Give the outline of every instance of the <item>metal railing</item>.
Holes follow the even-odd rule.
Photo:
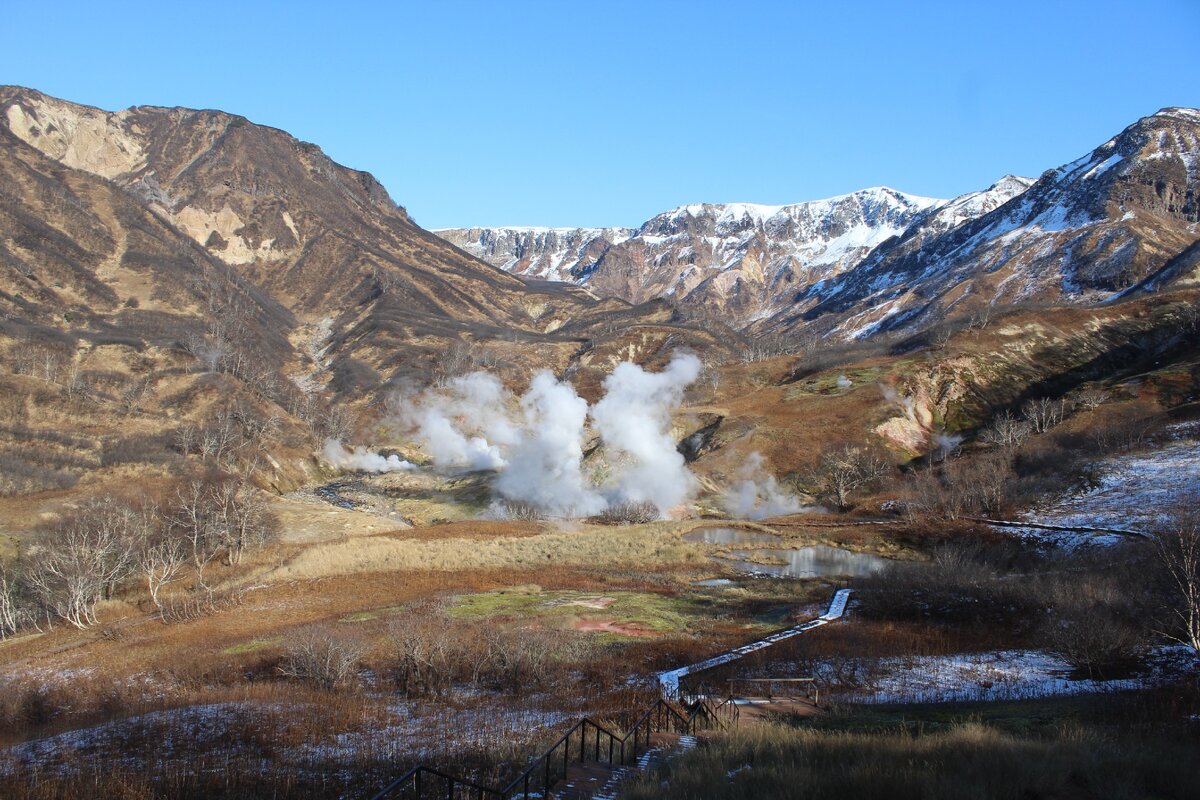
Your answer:
[[[650,748],[652,734],[657,733],[694,734],[701,730],[729,727],[737,724],[739,711],[731,696],[717,705],[703,698],[681,709],[661,698],[649,707],[623,735],[589,718],[579,720],[523,771],[503,787],[489,787],[435,768],[420,765],[411,769],[374,796],[373,800],[405,796],[418,799],[430,796],[452,800],[467,798],[508,800],[549,797],[551,789],[566,776],[571,765],[590,762],[618,766],[634,763],[641,754]]]
[[[798,697],[795,693],[779,692],[774,690],[781,685],[786,689],[802,686],[806,689],[802,697],[812,700],[814,705],[819,705],[820,695],[820,687],[815,677],[786,677],[784,678],[728,678],[729,696],[737,695],[748,698],[753,696],[749,693],[750,687],[764,687],[766,692],[765,697],[768,701],[773,701],[777,695],[782,699],[794,699]],[[740,685],[746,686],[747,691],[739,693],[735,689]]]

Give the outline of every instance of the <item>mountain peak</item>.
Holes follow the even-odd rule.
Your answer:
[[[1157,117],[1163,116],[1170,117],[1181,117],[1196,122],[1200,122],[1200,109],[1189,107],[1164,107],[1150,116]]]

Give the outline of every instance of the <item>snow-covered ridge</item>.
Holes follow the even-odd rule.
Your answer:
[[[574,273],[585,270],[610,247],[625,241],[635,232],[631,228],[575,228],[532,226],[438,229],[433,232],[473,255],[507,271],[528,276],[560,281],[574,281]]]
[[[890,188],[879,186],[832,197],[783,205],[771,205],[742,202],[709,204],[705,203],[682,205],[656,216],[651,221],[665,219],[677,221],[685,217],[702,218],[716,217],[718,224],[746,220],[760,226],[766,225],[769,219],[786,214],[794,218],[801,215],[820,217],[832,213],[840,206],[847,203],[856,203],[865,206],[884,206],[898,202],[905,207],[928,208],[942,205],[949,202],[943,199],[925,197],[900,192]]]
[[[886,187],[875,187],[818,200],[782,205],[747,203],[696,203],[679,206],[652,217],[637,228],[577,228],[521,227],[445,229],[434,232],[470,253],[504,269],[524,275],[588,284],[598,294],[619,296],[634,302],[670,295],[695,303],[728,309],[730,298],[737,300],[743,322],[770,314],[787,304],[798,285],[846,271],[881,243],[902,233],[914,220],[954,201],[908,194]],[[970,213],[965,207],[957,215]]]

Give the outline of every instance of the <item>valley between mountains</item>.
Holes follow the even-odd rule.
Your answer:
[[[785,205],[688,202],[628,228],[471,227],[426,231],[400,203],[408,192],[332,160],[316,145],[226,111],[144,105],[111,112],[9,85],[0,89],[0,789],[3,797],[369,797],[419,765],[493,788],[537,768],[543,797],[585,797],[577,777],[592,770],[624,797],[778,797],[801,776],[812,797],[839,785],[838,763],[888,787],[905,764],[931,764],[910,785],[954,786],[955,796],[1100,797],[1125,780],[1132,796],[1192,797],[1200,783],[1195,758],[1200,449],[1200,109],[1164,107],[1035,177],[1006,176],[959,198],[925,198],[882,186]],[[645,769],[620,771],[582,746],[546,751],[582,717],[630,740]],[[704,733],[642,729],[661,701],[679,715],[706,715]],[[761,681],[788,678],[819,688],[820,703],[798,693],[771,707]],[[717,719],[740,705],[753,705],[741,727]],[[721,654],[767,639],[741,659]],[[667,698],[659,674],[678,676]]]

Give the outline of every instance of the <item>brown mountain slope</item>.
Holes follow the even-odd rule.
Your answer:
[[[114,113],[57,100],[26,88],[0,88],[0,126],[62,164],[107,178],[277,300],[313,329],[300,333],[320,341],[330,368],[351,357],[385,371],[403,367],[406,374],[428,372],[451,341],[482,341],[515,337],[532,344],[564,324],[621,314],[628,325],[663,319],[662,310],[635,308],[617,301],[600,302],[583,290],[524,280],[481,262],[415,225],[372,176],[334,163],[314,145],[298,141],[286,133],[219,111],[137,107]],[[545,361],[556,363],[586,340],[586,334],[568,342],[556,336],[544,341],[555,355]]]
[[[255,442],[262,482],[285,486],[304,477],[312,447],[398,383],[425,384],[439,376],[484,365],[522,388],[532,367],[568,371],[588,387],[620,359],[657,360],[676,347],[729,351],[740,341],[676,322],[668,305],[599,301],[577,287],[525,281],[480,262],[414,225],[371,176],[332,163],[316,148],[227,114],[176,109],[135,109],[114,114],[58,101],[28,90],[5,88],[0,91],[0,385],[0,497],[128,478],[134,472],[179,473],[185,466],[192,429],[229,420],[230,409],[260,436],[260,421],[270,421],[269,441]],[[335,395],[350,413],[328,413]]]
[[[184,424],[202,424],[219,404],[245,402],[244,410],[283,420],[277,456],[294,449],[299,431],[296,421],[280,404],[290,405],[283,372],[294,368],[294,352],[287,336],[296,324],[290,312],[109,181],[49,159],[0,127],[0,345],[5,369],[0,374],[0,494],[16,494],[71,487],[84,476],[118,479],[135,465],[167,470],[179,455],[174,436]],[[291,480],[297,469],[277,467],[264,480]]]

